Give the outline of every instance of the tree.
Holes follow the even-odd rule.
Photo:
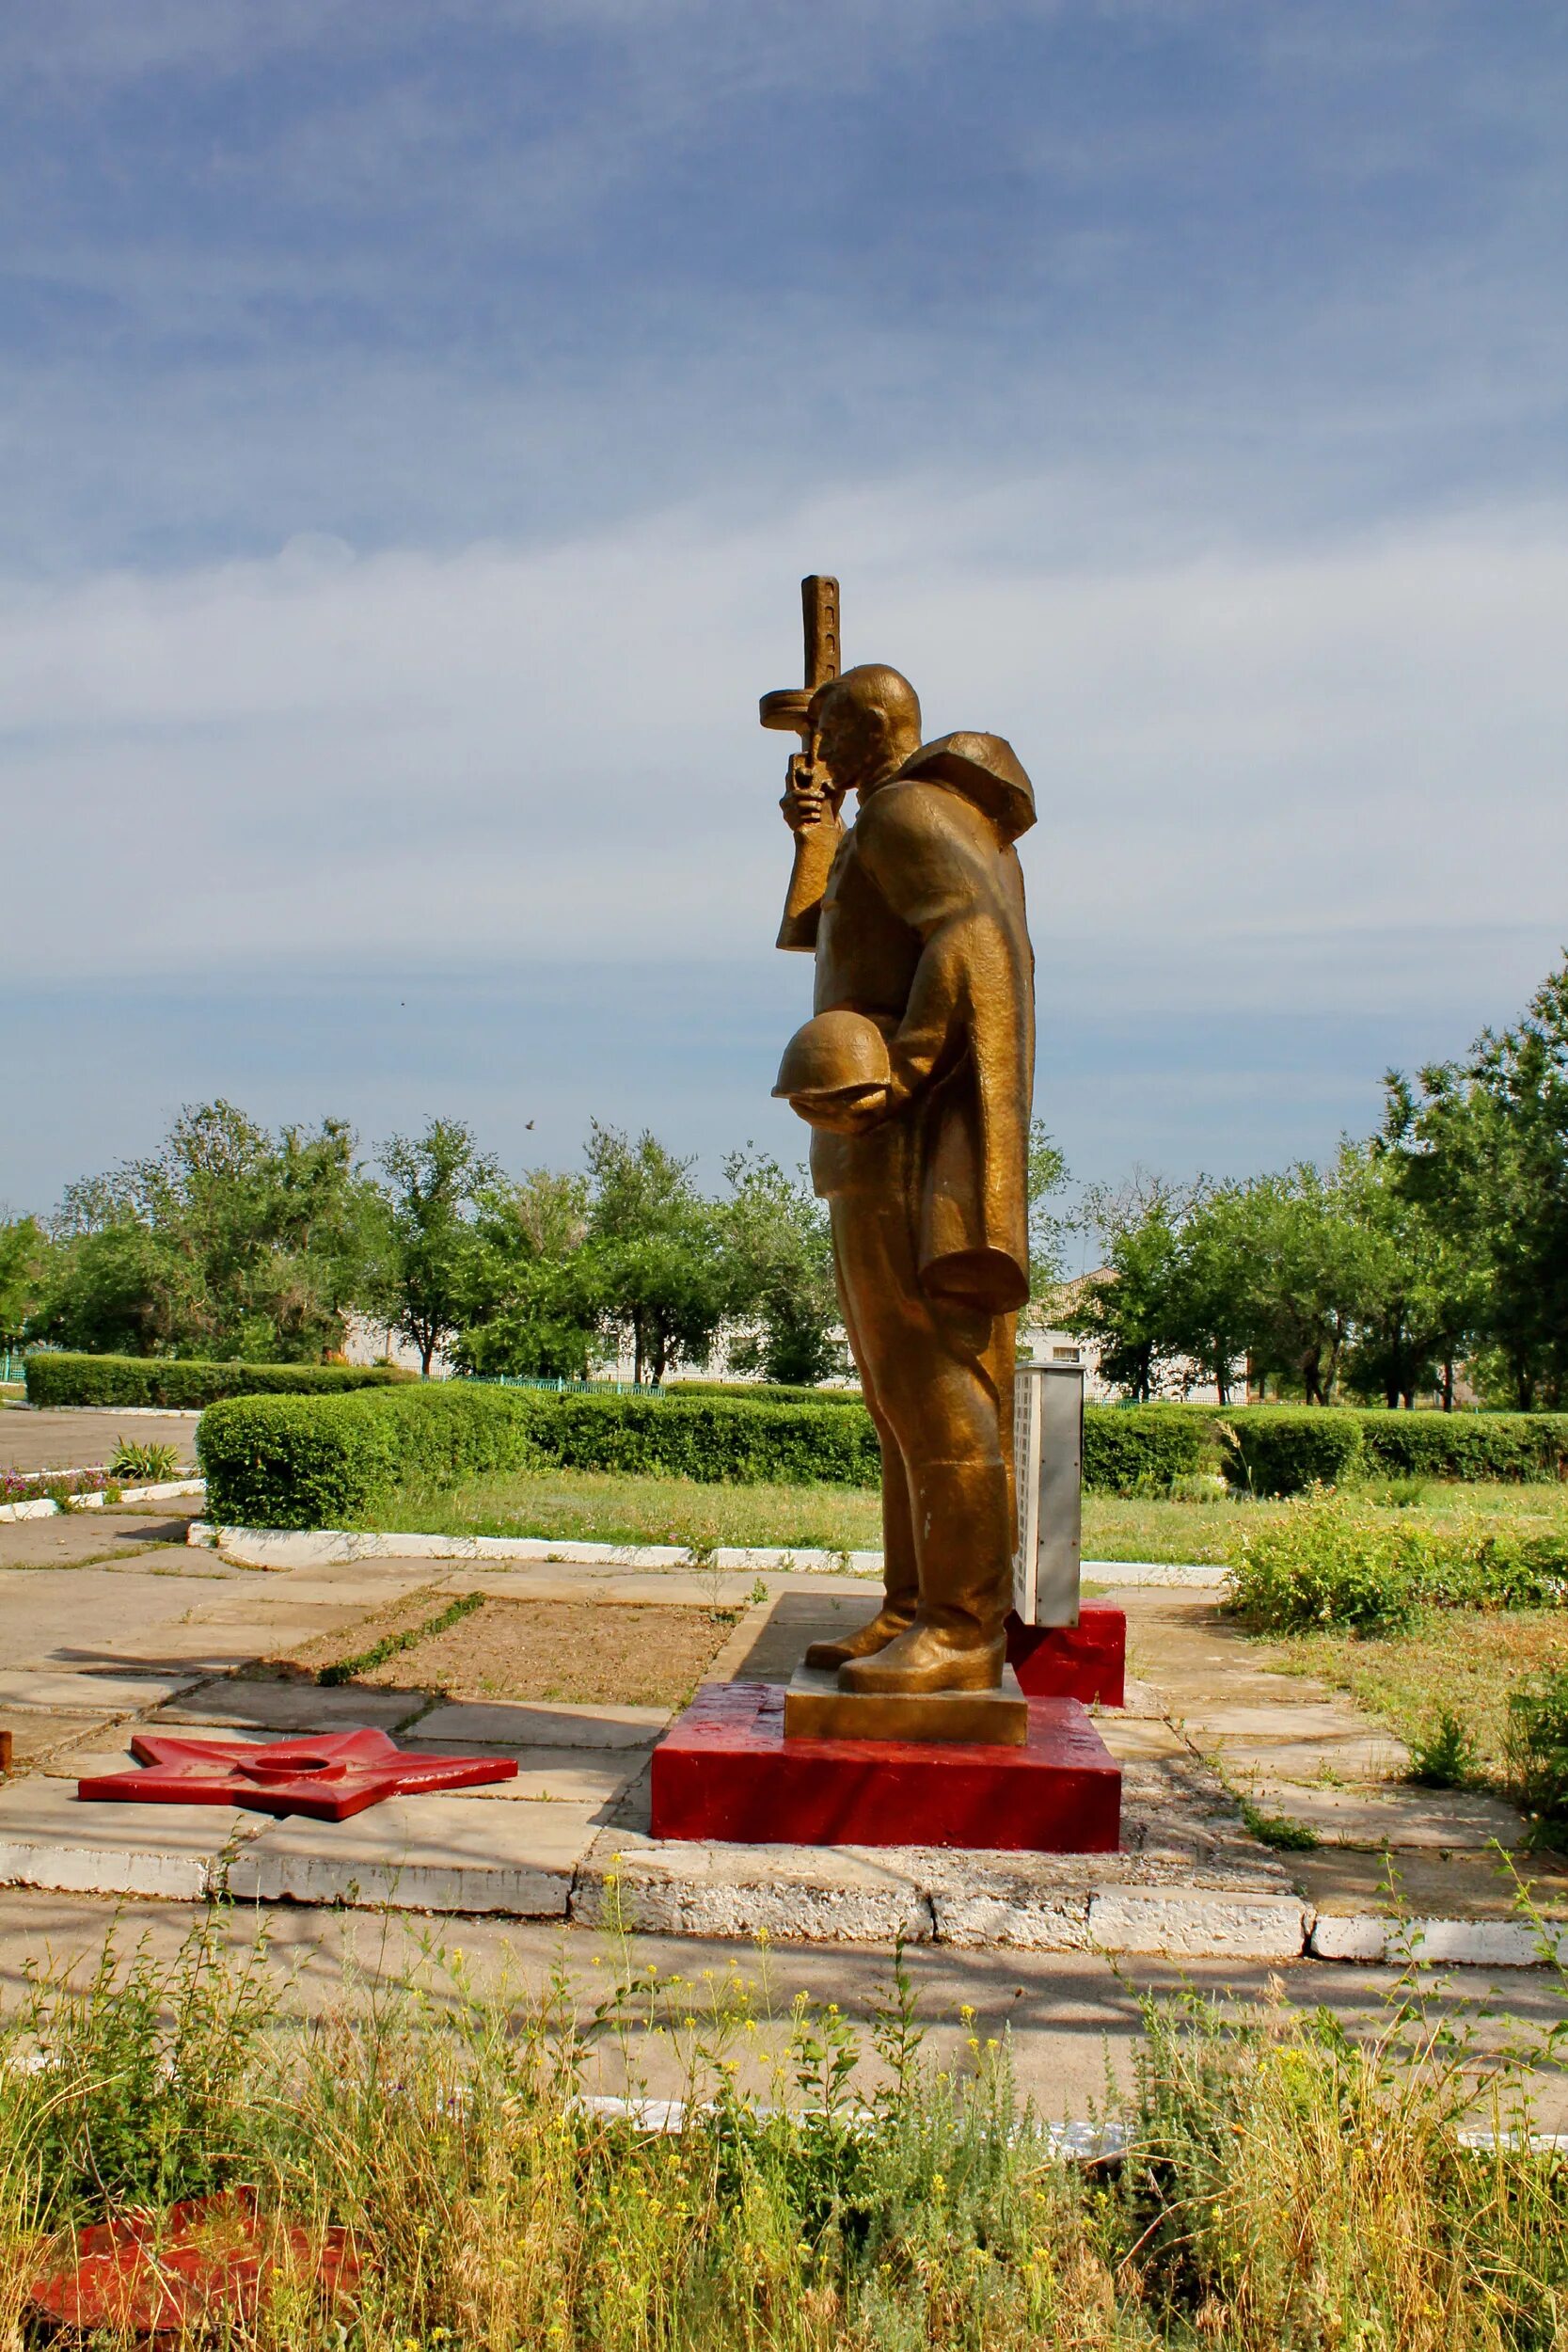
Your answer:
[[[1064,1318],[1067,1327],[1097,1343],[1101,1376],[1145,1403],[1156,1392],[1162,1365],[1175,1351],[1176,1289],[1180,1261],[1179,1228],[1187,1205],[1183,1189],[1141,1168],[1120,1188],[1096,1184],[1085,1189],[1077,1222],[1096,1234],[1105,1254],[1105,1265],[1080,1284],[1075,1301]]]
[[[731,1302],[732,1279],[721,1220],[691,1182],[692,1160],[676,1159],[647,1130],[636,1140],[593,1120],[587,1148],[590,1197],[584,1271],[600,1327],[608,1336],[632,1340],[635,1381],[659,1383],[672,1364],[704,1361]]]
[[[0,1347],[10,1348],[19,1343],[30,1317],[35,1313],[45,1293],[50,1240],[36,1218],[25,1216],[0,1221]]]
[[[1370,1288],[1370,1247],[1342,1168],[1325,1175],[1310,1163],[1299,1163],[1286,1171],[1256,1180],[1237,1192],[1230,1228],[1239,1262],[1248,1270],[1245,1325],[1250,1352],[1259,1374],[1275,1373],[1300,1389],[1307,1405],[1329,1404]]]
[[[755,1317],[761,1328],[731,1347],[730,1359],[736,1369],[786,1384],[815,1385],[843,1370],[846,1350],[835,1333],[840,1312],[833,1269],[831,1230],[825,1207],[813,1194],[803,1169],[792,1177],[775,1159],[749,1149],[727,1157],[723,1169],[732,1196],[721,1213],[724,1240],[730,1261],[729,1311],[742,1317]]]
[[[1052,1312],[1063,1276],[1063,1247],[1071,1222],[1052,1205],[1069,1180],[1064,1155],[1051,1137],[1042,1121],[1034,1119],[1030,1125],[1026,1168],[1031,1307],[1038,1317]]]
[[[1179,1223],[1176,1257],[1169,1273],[1166,1344],[1213,1380],[1218,1403],[1227,1405],[1238,1360],[1245,1356],[1252,1321],[1252,1287],[1243,1234],[1246,1216],[1245,1190],[1233,1184],[1214,1185],[1201,1177],[1190,1190]]]
[[[1384,1137],[1398,1161],[1402,1184],[1428,1224],[1476,1279],[1456,1286],[1455,1313],[1463,1304],[1468,1337],[1495,1358],[1508,1399],[1522,1409],[1568,1398],[1568,963],[1543,981],[1519,1022],[1500,1031],[1482,1030],[1465,1061],[1428,1065],[1413,1083],[1399,1073],[1388,1074]]]
[[[472,1240],[463,1284],[463,1323],[449,1350],[458,1370],[481,1375],[578,1379],[586,1377],[596,1311],[580,1253],[588,1231],[588,1184],[585,1176],[538,1168],[528,1171],[515,1184],[499,1183],[478,1196]]]
[[[384,1176],[382,1264],[376,1292],[388,1319],[420,1353],[421,1375],[428,1379],[436,1352],[461,1328],[472,1295],[475,1216],[481,1200],[502,1181],[496,1162],[480,1150],[470,1130],[463,1121],[432,1119],[420,1137],[391,1136],[376,1155]]]
[[[342,1343],[346,1316],[367,1285],[372,1194],[355,1163],[353,1132],[330,1118],[315,1130],[286,1126],[274,1136],[222,1099],[182,1110],[157,1152],[69,1187],[54,1225],[48,1281],[28,1328],[32,1336],[92,1349],[313,1359]]]

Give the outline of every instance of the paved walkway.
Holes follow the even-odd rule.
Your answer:
[[[1108,2083],[1128,2087],[1144,2031],[1140,2001],[1149,1994],[1196,1990],[1231,2011],[1264,2014],[1279,2004],[1328,2012],[1350,2033],[1377,2033],[1410,1990],[1409,1978],[1391,1969],[1300,1961],[1287,1968],[1254,1963],[960,1950],[923,1946],[905,1952],[931,2056],[959,2061],[970,2035],[1009,2038],[1019,2087],[1049,2119],[1083,2119],[1104,2106]],[[225,1941],[244,1948],[263,1923],[275,1963],[290,1978],[292,2005],[310,2014],[341,2003],[346,1965],[368,1994],[420,1965],[425,1950],[461,1950],[463,1966],[480,1990],[501,1985],[538,1996],[561,1967],[583,2021],[601,1998],[619,1950],[592,1931],[556,1924],[465,1918],[444,1922],[294,1906],[262,1912],[240,1905],[222,1916]],[[776,1945],[766,1954],[724,1941],[639,1935],[634,1959],[692,1983],[701,1998],[737,1964],[755,1982],[765,1966],[775,2015],[800,1991],[819,2005],[832,2000],[863,2033],[890,1981],[887,1947]],[[156,1960],[168,1961],[207,1906],[131,1900],[112,1906],[101,1898],[10,1889],[0,1905],[0,1998],[15,1994],[25,1962],[89,1970],[112,1921],[123,1951],[144,1943]],[[1547,2031],[1560,2018],[1560,1994],[1541,1972],[1471,1970],[1424,1985],[1428,2013],[1471,2032],[1476,2059]],[[1541,2130],[1568,2130],[1568,2080],[1544,2072],[1531,2078],[1535,2123]],[[652,2097],[682,2090],[667,2045],[639,2042],[636,2054]],[[425,1970],[440,2002],[440,1965]],[[621,2081],[608,2074],[599,2087],[617,2091]]]
[[[1271,1655],[1227,1626],[1212,1593],[1132,1590],[1113,1597],[1128,1608],[1134,1677],[1127,1711],[1105,1710],[1099,1727],[1124,1769],[1124,1851],[1109,1857],[659,1845],[648,1836],[646,1761],[667,1716],[660,1708],[449,1699],[417,1685],[330,1688],[266,1664],[422,1595],[434,1613],[452,1593],[714,1604],[711,1578],[601,1567],[493,1569],[403,1558],[261,1573],[182,1543],[183,1516],[159,1507],[0,1527],[0,1721],[14,1731],[19,1774],[0,1793],[0,1883],[79,1895],[373,1906],[596,1924],[620,1903],[657,1935],[810,1938],[842,1949],[906,1936],[941,1947],[1000,1947],[999,1972],[1101,1968],[1097,1948],[1142,1967],[1157,1952],[1243,1967],[1302,1956],[1377,1962],[1410,1941],[1428,1958],[1528,1962],[1534,1946],[1511,1912],[1514,1891],[1488,1841],[1517,1843],[1518,1819],[1490,1800],[1432,1796],[1400,1785],[1402,1753],[1338,1696],[1271,1671]],[[126,1766],[138,1724],[257,1740],[371,1722],[414,1748],[493,1749],[516,1758],[518,1777],[481,1790],[394,1801],[340,1825],[214,1807],[80,1804],[76,1778]],[[784,1679],[810,1638],[867,1607],[863,1581],[770,1574],[756,1603],[751,1577],[725,1577],[721,1597],[741,1615],[709,1678]],[[1276,1853],[1247,1833],[1232,1790],[1310,1824],[1323,1842],[1312,1853]],[[1537,1900],[1568,1918],[1568,1872],[1550,1861],[1529,1866]],[[1391,1861],[1402,1877],[1406,1923],[1384,1885]]]
[[[112,1411],[37,1410],[8,1405],[0,1409],[0,1469],[26,1471],[106,1467],[121,1437],[139,1443],[166,1442],[176,1446],[181,1467],[194,1463],[198,1416],[193,1413],[118,1415]]]

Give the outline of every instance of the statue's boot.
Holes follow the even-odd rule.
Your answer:
[[[912,1515],[922,1532],[920,1600],[911,1624],[871,1652],[849,1658],[839,1672],[840,1688],[862,1692],[928,1692],[999,1689],[1006,1659],[1005,1618],[1011,1600],[1011,1536],[1009,1492],[1005,1465],[994,1462],[927,1462],[916,1474]]]
[[[863,1660],[879,1653],[907,1632],[913,1623],[918,1596],[912,1585],[903,1592],[888,1594],[877,1614],[855,1629],[840,1637],[815,1642],[808,1646],[803,1660],[807,1667],[836,1670],[854,1661]]]
[[[907,1629],[872,1655],[850,1660],[840,1669],[840,1688],[863,1693],[914,1693],[989,1691],[999,1688],[1006,1657],[1004,1633],[987,1634],[974,1617],[942,1612],[930,1614],[922,1613]]]

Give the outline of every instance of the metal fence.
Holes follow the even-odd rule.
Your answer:
[[[662,1391],[659,1384],[609,1379],[595,1381],[541,1378],[509,1375],[464,1375],[465,1380],[473,1385],[489,1385],[566,1394],[621,1394],[659,1395]]]
[[[0,1347],[0,1383],[20,1383],[24,1377],[24,1355],[22,1350]]]

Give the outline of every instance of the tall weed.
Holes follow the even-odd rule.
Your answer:
[[[1259,1631],[1293,1632],[1336,1628],[1381,1637],[1408,1631],[1427,1609],[1523,1609],[1559,1606],[1568,1595],[1568,1549],[1558,1536],[1522,1536],[1506,1530],[1448,1530],[1380,1514],[1361,1501],[1319,1490],[1292,1500],[1271,1521],[1244,1530],[1239,1563],[1227,1572],[1231,1607]]]

